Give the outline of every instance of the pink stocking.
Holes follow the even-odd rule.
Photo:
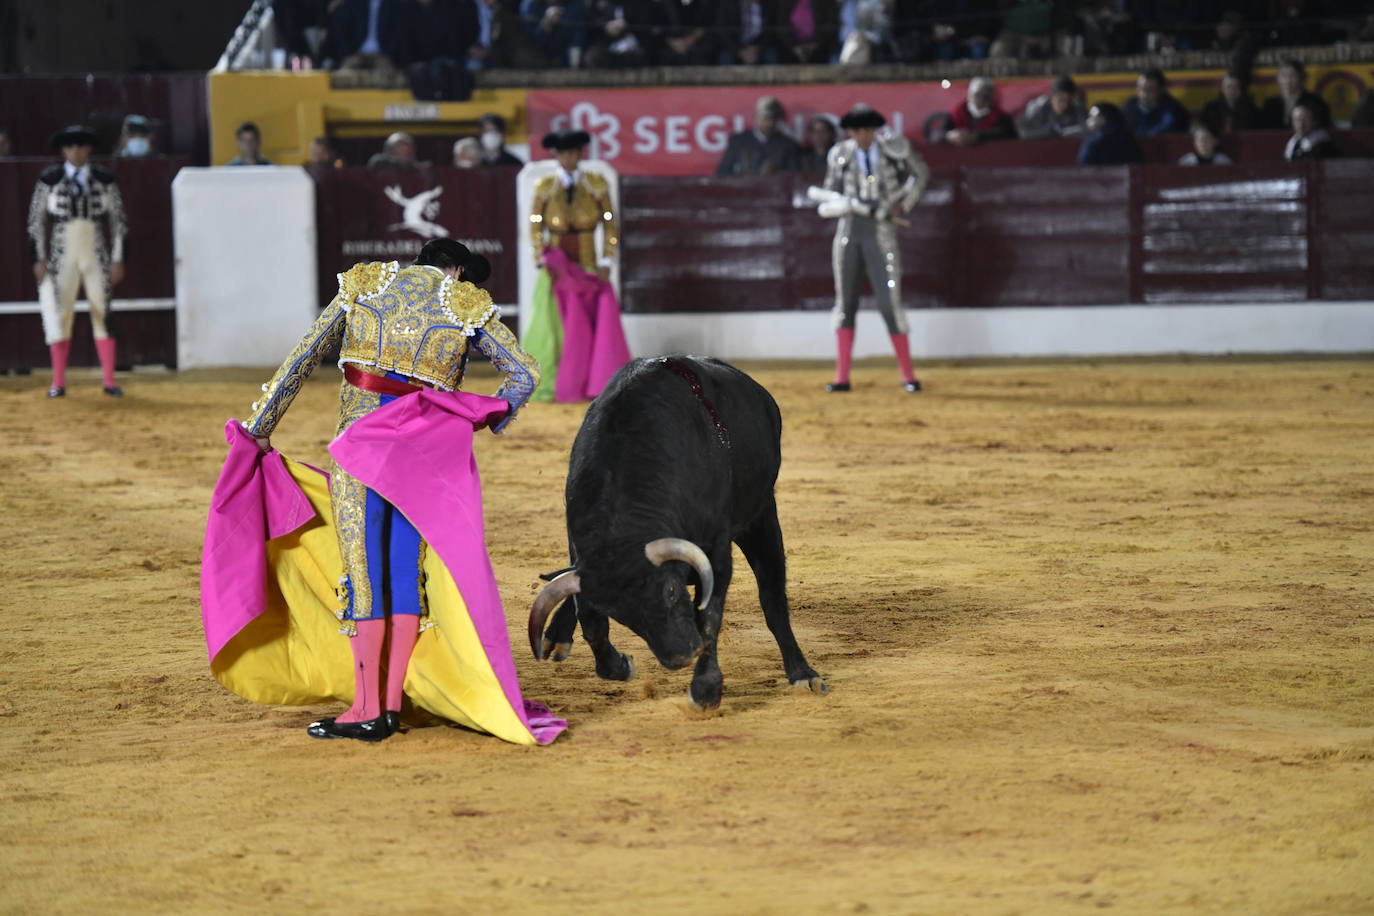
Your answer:
[[[350,639],[350,646],[354,657],[355,691],[354,703],[346,713],[337,717],[336,721],[341,723],[366,721],[375,719],[382,715],[380,691],[381,687],[381,657],[386,628],[386,619],[381,617],[356,622],[357,634]]]
[[[70,346],[70,339],[57,342],[50,345],[50,352],[53,374],[52,387],[59,388],[65,388],[66,382],[66,371]]]
[[[849,383],[850,375],[855,334],[855,328],[838,328],[836,332],[836,350],[837,348],[835,383]]]
[[[892,334],[891,339],[902,378],[904,382],[912,382],[915,378],[912,365],[907,334]]]
[[[390,617],[390,645],[389,649],[385,709],[394,712],[400,711],[404,694],[404,684],[410,658],[418,638],[420,617],[413,614],[395,614]]]
[[[102,370],[104,387],[109,388],[115,387],[116,340],[108,337],[103,339],[95,339],[95,345]]]

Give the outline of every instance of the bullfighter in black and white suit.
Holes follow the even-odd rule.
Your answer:
[[[122,391],[115,383],[115,341],[109,332],[108,315],[111,287],[123,279],[124,239],[127,229],[121,195],[112,174],[89,164],[95,136],[85,127],[68,127],[54,137],[53,147],[62,151],[65,162],[44,171],[35,186],[28,219],[29,253],[37,283],[45,337],[52,357],[53,381],[47,396],[55,398],[65,395],[65,374],[74,320],[74,307],[78,289],[84,285],[96,347],[103,373],[103,390],[108,396],[122,396]],[[98,224],[105,221],[108,241]]]
[[[907,392],[921,390],[911,368],[907,321],[901,295],[901,267],[895,220],[918,200],[929,182],[929,168],[904,137],[877,133],[886,123],[884,117],[870,107],[859,105],[843,117],[840,125],[851,132],[851,138],[834,145],[828,155],[824,189],[845,205],[831,214],[839,216],[832,249],[836,292],[833,322],[837,337],[837,365],[835,381],[827,386],[831,392],[851,390],[849,377],[862,272],[866,270],[876,301],[888,328]]]

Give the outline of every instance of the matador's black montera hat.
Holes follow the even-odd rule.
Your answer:
[[[881,128],[887,124],[886,120],[880,113],[868,106],[860,104],[856,106],[843,116],[840,122],[840,126],[845,129]]]
[[[557,152],[576,149],[580,150],[590,144],[592,138],[585,130],[563,130],[549,133],[545,135],[542,141],[543,148]]]
[[[98,138],[93,131],[83,125],[70,125],[57,132],[52,139],[52,147],[55,151],[67,146],[78,146],[83,145],[94,146]]]

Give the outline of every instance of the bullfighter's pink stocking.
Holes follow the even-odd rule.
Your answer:
[[[356,622],[357,634],[350,639],[350,647],[354,656],[355,696],[354,703],[346,713],[337,717],[336,721],[342,723],[368,721],[382,716],[381,699],[381,659],[384,639],[386,632],[386,618],[379,617]]]
[[[390,645],[388,653],[388,668],[385,703],[385,711],[400,712],[404,691],[404,684],[410,657],[418,638],[420,617],[413,614],[395,614],[390,617]]]
[[[111,388],[115,386],[116,342],[114,338],[107,337],[102,339],[96,339],[95,344],[102,371],[104,387]]]
[[[892,334],[891,339],[903,381],[912,382],[915,378],[912,365],[907,334]]]
[[[50,351],[53,373],[52,388],[65,388],[66,382],[66,371],[71,341],[69,339],[56,342],[50,345]]]
[[[855,328],[838,328],[836,332],[836,370],[834,382],[843,384],[850,382],[850,376],[855,335]]]

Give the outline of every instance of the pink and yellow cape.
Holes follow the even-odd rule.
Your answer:
[[[497,420],[509,407],[504,400],[457,392],[423,391],[394,400],[356,422],[329,446],[338,465],[399,509],[429,543],[424,562],[426,597],[432,626],[420,635],[408,668],[404,690],[416,706],[445,719],[520,744],[548,744],[567,728],[567,722],[521,696],[500,598],[485,545],[480,479],[472,447],[474,430]],[[229,690],[256,703],[305,706],[330,700],[352,703],[354,686],[349,638],[339,632],[337,587],[343,568],[332,520],[327,474],[272,451],[264,454],[236,420],[225,426],[230,451],[213,494],[202,564],[202,613],[212,673]]]

